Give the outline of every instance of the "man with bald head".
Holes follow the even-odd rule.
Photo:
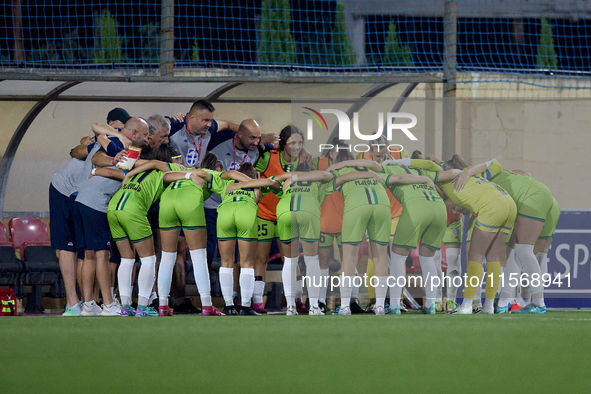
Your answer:
[[[76,243],[77,248],[85,249],[84,263],[82,269],[82,276],[83,306],[81,315],[120,315],[120,306],[112,297],[110,282],[109,260],[111,249],[111,234],[107,216],[108,205],[111,198],[121,187],[121,181],[97,176],[92,176],[80,184],[74,206],[74,215]],[[100,136],[99,141],[89,154],[86,160],[90,162],[87,168],[110,167],[114,165],[116,156],[125,149],[118,137],[110,137]],[[132,146],[143,148],[148,145],[149,126],[145,120],[138,117],[132,117],[125,124],[121,131],[131,142]],[[104,303],[102,310],[95,303],[93,289],[95,275],[98,280]],[[111,128],[107,125],[93,125],[93,128]],[[85,178],[89,177],[86,172]]]
[[[261,129],[258,123],[252,119],[246,119],[239,126],[237,131],[226,130],[217,132],[212,138],[208,146],[208,151],[216,154],[218,158],[222,163],[225,170],[238,170],[244,162],[253,164],[253,166],[265,149],[265,144],[274,144],[278,138],[275,134],[261,134]],[[209,265],[214,260],[217,246],[216,221],[217,223],[217,208],[221,202],[221,197],[215,193],[210,198],[204,202],[204,209],[206,218],[207,230],[207,258]],[[226,291],[232,292],[233,284],[232,269],[228,268],[220,268],[220,286],[226,287]]]

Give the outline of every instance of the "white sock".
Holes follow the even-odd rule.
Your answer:
[[[393,310],[400,305],[400,299],[402,294],[403,288],[401,285],[405,283],[406,268],[405,264],[407,256],[399,255],[393,252],[390,253],[391,258],[390,269],[390,274],[393,278],[393,284],[391,281],[392,286],[390,288],[390,305]]]
[[[295,294],[295,298],[301,300],[303,295],[303,284],[301,275],[298,276],[296,272]],[[298,257],[295,262],[295,266],[297,267],[299,259]]]
[[[348,307],[350,306],[352,289],[353,285],[352,286],[354,276],[346,276],[342,277],[343,280],[340,287],[341,303],[341,308]]]
[[[384,307],[385,303],[385,300],[388,287],[387,286],[387,276],[376,276],[377,280],[377,286],[375,287],[376,295],[376,302],[375,307]]]
[[[253,303],[257,304],[258,303],[263,303],[263,298],[265,286],[265,282],[261,280],[256,280],[256,278],[255,278],[253,294]]]
[[[297,285],[296,276],[296,270],[298,258],[294,258],[284,257],[284,263],[282,271],[282,280],[284,288],[284,292],[286,299],[287,303],[287,307],[295,306],[296,290]]]
[[[222,293],[226,306],[233,306],[233,268],[224,267],[220,267],[219,271],[219,275],[220,285]]]
[[[434,258],[434,262],[437,274],[437,275],[440,279],[439,286],[437,286],[436,295],[436,301],[442,303],[443,281],[443,274],[441,266],[442,255],[440,249],[435,252]]]
[[[485,298],[485,301],[483,307],[483,311],[487,311],[488,312],[493,311],[494,314],[494,299],[491,299]]]
[[[141,267],[138,276],[138,287],[139,289],[138,306],[147,306],[154,284],[155,280],[156,268],[156,256],[152,255],[144,258],[140,258],[141,263]]]
[[[438,274],[435,264],[434,257],[427,257],[419,255],[419,260],[421,267],[422,274],[425,287],[425,291],[426,297],[425,307],[428,308],[434,304],[437,293],[437,287],[433,285],[433,279],[432,278],[437,276]]]
[[[251,307],[251,300],[253,293],[255,281],[254,278],[254,268],[242,268],[240,272],[239,282],[240,286],[241,294],[241,303],[243,307]]]
[[[306,280],[307,288],[310,304],[312,306],[318,306],[318,301],[320,288],[319,286],[321,279],[320,267],[319,262],[319,255],[313,256],[304,256],[304,260],[306,265],[306,275],[310,280]]]
[[[446,251],[447,269],[446,273],[447,299],[455,301],[457,297],[457,293],[458,289],[461,285],[461,281],[454,278],[461,277],[461,249],[457,248],[447,248]]]
[[[512,248],[507,259],[507,264],[503,270],[503,285],[500,289],[498,307],[505,307],[516,298],[516,279],[518,280],[520,269],[515,259],[515,250]]]
[[[204,249],[190,250],[190,254],[193,266],[194,275],[202,306],[208,307],[212,305],[211,296],[211,289],[210,278],[207,263],[207,249],[203,248]]]
[[[321,280],[321,285],[319,289],[319,302],[326,304],[326,300],[328,283],[329,279],[330,279],[329,268],[325,268],[327,269],[322,269],[320,270],[322,281]]]
[[[359,292],[359,287],[354,285],[352,286],[351,299],[357,300]],[[355,269],[355,276],[353,277],[358,277],[359,275],[357,269]]]
[[[177,253],[175,252],[168,252],[162,251],[161,260],[158,272],[158,281],[157,281],[159,300],[159,306],[168,306],[171,285],[174,267],[175,266]]]
[[[548,272],[548,257],[547,253],[541,252],[536,253],[536,258],[540,266],[541,271],[542,275],[547,274]]]
[[[135,259],[126,259],[122,258],[117,272],[118,280],[118,286],[122,305],[131,305],[132,281],[132,275]]]
[[[530,281],[530,286],[529,286],[532,296],[532,300],[536,306],[544,307],[545,305],[543,295],[543,282],[541,276],[541,269],[534,253],[533,254],[534,245],[516,244],[515,247],[515,252],[517,257],[521,262],[523,266],[523,271],[527,276]],[[538,286],[531,286],[532,277],[533,275],[537,275],[538,281]]]

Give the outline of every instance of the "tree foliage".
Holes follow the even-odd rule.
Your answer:
[[[398,36],[396,29],[396,24],[390,21],[384,47],[384,63],[388,65],[412,67],[413,63],[409,49],[407,45],[400,46]]]
[[[258,59],[260,64],[282,64],[286,65],[293,64],[295,60],[295,49],[293,37],[291,33],[291,13],[289,0],[263,0],[262,7],[262,15],[259,44],[258,49]]]
[[[558,65],[558,61],[557,54],[554,48],[554,42],[553,37],[552,28],[549,22],[546,18],[542,18],[541,23],[541,34],[540,41],[538,47],[537,59],[536,60],[537,68],[546,69],[557,69]]]

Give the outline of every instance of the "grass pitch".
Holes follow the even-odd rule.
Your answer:
[[[0,318],[0,354],[4,363],[0,381],[0,393],[178,393],[182,392],[259,393],[365,393],[464,392],[527,393],[588,393],[590,389],[589,367],[591,363],[591,312],[550,311],[545,315],[475,315],[469,316],[447,315],[426,316],[414,314],[398,316],[300,316],[222,317],[176,316],[170,318],[92,317],[83,318],[41,317]]]

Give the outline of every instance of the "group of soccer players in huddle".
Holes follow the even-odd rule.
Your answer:
[[[508,171],[496,160],[470,166],[458,155],[445,162],[433,157],[423,158],[420,152],[390,151],[384,137],[377,139],[367,151],[354,158],[347,143],[334,139],[331,150],[314,159],[304,148],[303,134],[294,126],[285,126],[278,135],[261,133],[259,125],[250,118],[238,124],[213,120],[214,107],[204,99],[195,102],[188,113],[165,118],[156,114],[146,120],[128,115],[123,109],[112,110],[107,119],[120,115],[119,123],[92,126],[97,138],[87,137],[72,151],[72,162],[54,177],[50,190],[51,233],[53,246],[60,251],[60,264],[66,285],[67,301],[65,315],[170,316],[173,312],[168,303],[180,236],[188,247],[204,315],[257,315],[264,313],[263,298],[265,272],[273,237],[279,243],[283,260],[282,279],[288,315],[297,315],[298,263],[303,252],[310,315],[325,315],[329,266],[337,243],[341,259],[340,304],[335,313],[348,316],[357,305],[355,280],[361,243],[368,242],[371,310],[376,315],[399,314],[406,309],[401,301],[406,275],[405,263],[410,252],[418,248],[425,295],[422,313],[545,313],[542,274],[547,272],[547,255],[561,209],[546,186],[521,170]],[[211,245],[216,240],[221,259],[219,281],[225,304],[223,313],[212,304],[210,279]],[[116,271],[120,302],[116,299],[109,263],[111,240],[116,243],[121,259]],[[470,215],[467,238],[467,272],[462,276],[460,258],[464,215]],[[128,146],[142,147],[142,154],[130,170],[123,169]],[[137,307],[132,306],[132,281],[137,252],[140,259]],[[484,305],[479,305],[484,260],[487,268]],[[76,254],[83,258],[78,267],[82,301],[76,295]],[[156,282],[159,304],[158,310],[148,305]],[[96,305],[95,277],[103,295],[103,308]],[[441,272],[441,245],[446,249],[447,272]],[[240,263],[238,283],[233,280],[237,250]],[[456,305],[457,289],[464,285],[464,301]],[[240,295],[241,305],[234,305],[235,285]],[[443,303],[441,283],[446,283],[447,302]],[[528,286],[519,286],[517,278],[528,277]]]

